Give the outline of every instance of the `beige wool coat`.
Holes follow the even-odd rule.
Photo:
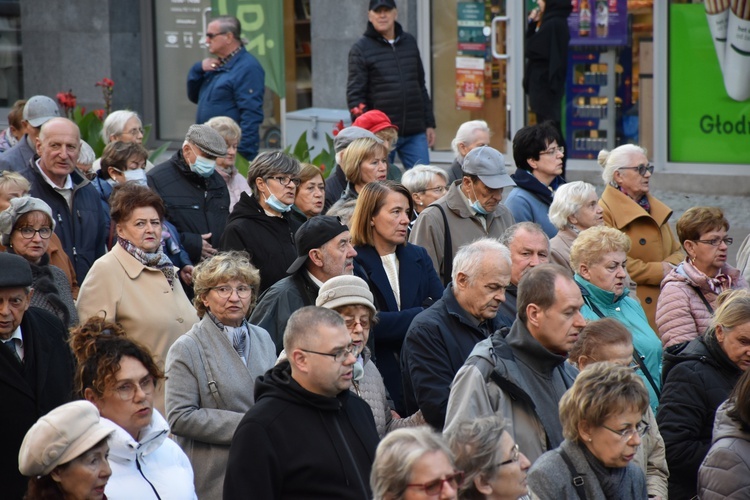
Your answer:
[[[622,231],[630,238],[632,246],[627,259],[627,269],[631,279],[637,283],[637,295],[653,330],[658,331],[655,320],[655,313],[662,280],[664,276],[662,261],[666,261],[676,266],[686,257],[668,222],[673,212],[663,203],[649,194],[646,195],[651,207],[651,213],[647,212],[632,199],[612,186],[607,186],[599,201],[600,205],[603,209],[603,217],[606,225]]]
[[[146,346],[150,351],[159,367],[164,368],[167,352],[176,339],[189,330],[199,319],[194,308],[185,294],[175,272],[174,288],[170,287],[163,273],[157,269],[144,266],[117,243],[110,252],[100,258],[94,263],[81,286],[76,306],[81,323],[98,314],[121,324],[130,338]],[[165,415],[163,384],[158,384],[154,399],[154,406]]]

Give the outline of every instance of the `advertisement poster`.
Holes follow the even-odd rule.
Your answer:
[[[466,56],[484,57],[486,48],[486,37],[483,30],[485,25],[484,14],[484,3],[468,2],[459,2],[457,5],[458,51],[461,55]]]
[[[745,164],[750,163],[750,63],[750,22],[742,17],[750,17],[750,12],[733,12],[730,8],[723,12],[708,12],[702,4],[671,4],[669,14],[669,120],[669,160],[676,162]],[[717,14],[725,16],[724,20],[716,19]],[[744,2],[733,2],[738,9],[737,5]]]
[[[456,105],[457,109],[471,110],[482,109],[484,100],[484,59],[476,57],[462,57],[460,56],[456,58]]]
[[[627,0],[572,0],[573,10],[568,19],[571,46],[625,46],[628,42],[628,31]]]

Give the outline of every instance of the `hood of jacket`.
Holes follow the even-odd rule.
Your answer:
[[[520,168],[518,168],[511,176],[517,186],[535,195],[546,204],[549,205],[553,202],[553,191],[566,182],[559,176],[555,177],[549,187],[546,186],[529,172]]]
[[[136,440],[124,429],[112,421],[102,417],[100,422],[115,431],[111,436],[109,440],[109,455],[111,460],[124,464],[135,461],[137,457],[146,456],[154,452],[163,444],[169,433],[169,428],[167,423],[163,416],[155,409],[153,409],[151,423],[141,431],[140,439]]]
[[[315,394],[303,388],[297,381],[292,378],[290,362],[285,360],[280,362],[257,379],[255,385],[255,400],[257,404],[261,399],[271,397],[280,399],[293,404],[312,407],[320,411],[339,411],[351,392],[349,390],[343,391],[333,398]]]
[[[750,441],[750,431],[744,428],[740,422],[731,418],[727,415],[727,411],[733,408],[729,401],[725,401],[718,409],[716,413],[712,439],[712,443],[715,443],[721,439],[726,438],[734,438],[741,439],[745,441]]]
[[[516,357],[526,360],[528,364],[533,366],[540,372],[549,374],[555,369],[566,362],[567,356],[556,354],[548,350],[535,339],[520,319],[516,319],[507,335],[505,339],[514,352]]]
[[[263,226],[274,227],[277,220],[286,219],[288,223],[288,213],[284,214],[280,217],[271,216],[267,215],[255,196],[242,191],[238,201],[235,205],[227,220],[227,224],[238,219],[253,219],[255,223]]]
[[[702,336],[696,338],[688,342],[671,346],[665,349],[663,353],[663,357],[662,380],[666,382],[668,374],[677,364],[688,361],[697,361],[714,366],[716,369],[727,373],[741,375],[741,370],[731,361],[715,339],[715,331],[711,328]]]
[[[374,27],[372,23],[368,21],[364,36],[378,40],[382,41],[385,43],[389,43]],[[397,43],[400,37],[403,32],[403,28],[399,22],[395,22],[395,43]]]

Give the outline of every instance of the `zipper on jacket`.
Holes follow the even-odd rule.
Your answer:
[[[404,130],[405,128],[407,116],[407,99],[406,92],[402,92],[403,97],[402,100],[402,121],[400,125],[401,126],[400,130]],[[396,61],[396,65],[398,69],[399,81],[403,83],[403,77],[402,70],[399,57],[396,51],[395,42],[394,40],[394,44],[390,44]],[[420,62],[421,65],[421,59]]]
[[[147,479],[143,472],[137,455],[135,460],[137,468],[137,469],[143,478],[151,487],[157,499],[157,500],[161,500],[161,498],[153,484]]]

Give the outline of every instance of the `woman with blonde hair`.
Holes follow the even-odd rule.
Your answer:
[[[300,184],[296,192],[294,204],[290,213],[301,225],[312,217],[321,214],[324,208],[326,183],[323,178],[321,169],[310,163],[300,163]]]
[[[569,353],[568,361],[583,371],[598,362],[611,362],[621,366],[636,368],[638,363],[634,359],[632,336],[622,323],[613,318],[605,318],[590,322],[581,331],[578,339]],[[649,497],[665,499],[669,496],[667,485],[669,474],[665,453],[665,446],[653,412],[649,407],[644,415],[644,420],[650,428],[642,437],[642,443],[638,448],[633,462],[639,466],[646,475],[646,480]]]
[[[627,285],[627,253],[630,248],[630,239],[623,233],[607,226],[595,226],[580,233],[571,247],[571,264],[576,272],[574,279],[578,284],[584,300],[584,305],[581,312],[588,321],[608,317],[614,318],[624,325],[632,335],[635,352],[635,358],[638,363],[641,375],[650,395],[652,409],[655,413],[658,406],[661,386],[661,342],[648,323],[645,313],[639,302],[629,296],[630,291]]]
[[[166,407],[172,433],[188,456],[195,472],[195,487],[200,499],[221,499],[223,482],[232,437],[239,422],[254,403],[253,381],[273,366],[275,359],[275,345],[265,330],[248,322],[247,318],[254,305],[260,280],[259,274],[244,252],[221,252],[198,264],[194,271],[195,306],[201,320],[173,344],[167,356]]]
[[[685,344],[680,344],[667,349],[664,355],[664,385],[657,419],[665,444],[670,472],[669,493],[670,498],[690,498],[695,495],[698,470],[711,445],[712,433],[717,408],[725,401],[742,374],[750,368],[750,292],[746,290],[727,290],[718,296],[716,311],[706,333]]]
[[[399,429],[387,435],[378,446],[370,477],[370,484],[373,494],[374,500],[415,500],[425,498],[437,498],[441,500],[456,500],[458,489],[463,482],[463,472],[455,468],[453,454],[443,438],[429,427],[424,426],[410,429]]]
[[[602,207],[605,224],[623,232],[630,238],[632,244],[628,254],[628,273],[638,286],[637,295],[653,330],[656,331],[655,315],[662,279],[684,259],[684,254],[668,223],[673,211],[650,193],[650,182],[655,167],[649,163],[644,149],[636,145],[626,144],[611,151],[603,150],[599,153],[598,161],[603,170],[602,177],[606,186],[599,203]]]
[[[727,264],[727,254],[733,239],[727,236],[730,224],[719,207],[690,207],[678,220],[676,227],[679,240],[687,255],[685,259],[662,280],[661,289],[656,311],[656,321],[664,347],[688,341],[704,333],[708,327],[715,308],[718,295],[724,290],[730,289],[747,288],[748,284],[738,269]]]
[[[570,247],[580,232],[594,226],[603,225],[602,209],[598,203],[598,196],[593,185],[580,181],[575,181],[560,186],[557,190],[549,210],[549,221],[558,231],[556,235],[550,239],[550,261],[571,270],[571,274],[576,273],[570,264]]]
[[[593,365],[579,374],[571,388],[562,397],[559,404],[559,413],[565,439],[559,447],[542,455],[533,465],[528,476],[528,484],[533,498],[548,499],[565,498],[612,499],[644,499],[648,497],[644,472],[632,462],[641,443],[641,438],[649,429],[649,425],[643,421],[643,416],[649,405],[649,396],[639,377],[629,368],[602,361]]]
[[[340,198],[342,202],[358,198],[360,192],[367,183],[386,180],[388,167],[388,151],[384,144],[368,138],[362,138],[353,140],[342,154],[342,162],[341,166],[347,179],[347,185]]]

